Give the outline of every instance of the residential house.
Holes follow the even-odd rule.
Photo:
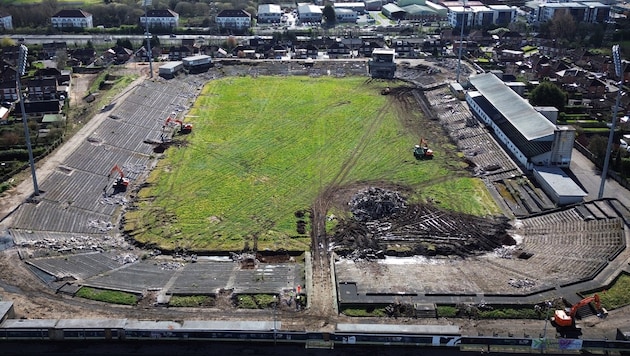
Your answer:
[[[92,48],[76,48],[68,50],[69,61],[72,65],[81,66],[86,66],[94,62],[96,58],[96,51]]]
[[[6,62],[4,65],[16,66],[18,58],[19,58],[20,47],[19,45],[17,46],[9,46],[3,47],[1,48],[2,54],[1,56],[2,60]]]
[[[57,82],[55,78],[32,78],[27,81],[26,86],[28,94],[28,101],[44,101],[48,100],[59,99],[57,91]]]
[[[251,14],[244,10],[227,9],[229,10],[223,10],[217,15],[215,20],[219,28],[223,30],[240,32],[244,32],[251,27],[251,21],[252,17]]]
[[[123,64],[127,62],[132,56],[134,52],[130,49],[120,46],[116,46],[107,50],[103,55],[107,61],[113,62],[117,64]]]
[[[92,14],[86,12],[86,11],[78,9],[64,9],[66,10],[61,10],[51,17],[51,23],[53,28],[61,29],[86,28],[93,28],[93,18]]]
[[[358,51],[358,56],[367,57],[371,57],[372,53],[375,48],[382,48],[383,45],[374,41],[363,41],[363,43],[359,46]]]
[[[34,74],[34,77],[39,78],[52,78],[56,80],[58,86],[61,85],[65,85],[69,84],[71,79],[71,75],[70,71],[66,70],[60,70],[56,68],[47,67],[47,68],[38,69]]]
[[[296,52],[295,58],[300,59],[305,59],[310,58],[314,59],[318,57],[318,53],[319,51],[318,47],[312,44],[302,44],[302,45],[295,48],[295,54]]]
[[[193,55],[193,49],[188,46],[180,45],[182,46],[172,46],[169,48],[169,52],[168,57],[169,61],[179,61],[186,57]]]
[[[148,25],[149,29],[159,29],[172,30],[179,27],[179,14],[169,9],[164,9],[162,10],[147,10],[145,14],[140,17],[140,24],[144,29]]]
[[[329,58],[334,59],[338,58],[349,57],[351,53],[350,48],[343,43],[339,41],[337,41],[328,47],[327,52]]]
[[[272,4],[263,4],[258,6],[257,19],[258,23],[280,23],[283,13],[282,9],[281,9],[280,5]]]
[[[143,44],[140,48],[133,53],[133,56],[138,60],[149,62],[149,54],[145,46]],[[162,48],[158,46],[153,46],[151,49],[151,58],[154,60],[162,55]]]
[[[410,42],[406,40],[395,40],[397,41],[393,41],[392,46],[394,49],[397,57],[402,58],[407,58],[414,57],[415,55],[414,49]]]
[[[42,50],[43,58],[46,59],[51,59],[56,56],[57,56],[60,51],[64,54],[68,53],[67,52],[67,46],[66,42],[60,41],[59,42],[55,41],[53,42],[43,43],[42,46]]]
[[[63,105],[63,101],[52,99],[54,100],[38,101],[24,101],[24,106],[26,115],[28,118],[32,118],[41,119],[44,115],[51,114],[58,114],[61,112]],[[16,105],[13,114],[14,116],[19,117],[22,115],[21,105]]]
[[[9,14],[1,10],[0,11],[0,30],[12,30],[13,28],[12,19],[12,15]]]

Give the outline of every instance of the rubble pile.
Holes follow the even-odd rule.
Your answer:
[[[406,200],[396,192],[374,187],[369,188],[361,191],[354,195],[349,203],[351,212],[356,220],[363,222],[380,219],[398,213],[406,207]]]
[[[58,236],[54,237],[29,240],[24,240],[19,243],[19,246],[27,249],[53,251],[60,253],[83,251],[102,251],[114,248],[123,248],[127,247],[126,241],[122,238],[116,238],[109,236],[99,236],[99,237],[83,235],[73,235],[69,236]]]
[[[393,256],[412,256],[416,255],[433,256],[456,256],[465,257],[477,255],[500,248],[506,245],[515,245],[516,241],[506,232],[511,228],[507,219],[503,217],[488,218],[441,210],[429,204],[415,204],[407,205],[405,200],[399,193],[379,188],[371,188],[357,193],[349,203],[353,218],[340,220],[331,239],[335,252],[340,256],[354,260],[382,258],[386,255]],[[503,253],[507,259],[507,249]]]

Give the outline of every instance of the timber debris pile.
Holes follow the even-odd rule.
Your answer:
[[[398,192],[379,188],[369,188],[356,193],[349,202],[349,209],[352,214],[352,218],[340,220],[332,236],[333,248],[338,255],[355,260],[366,259],[383,258],[387,255],[392,256],[456,256],[465,257],[477,255],[508,245],[515,245],[515,241],[507,232],[511,227],[507,218],[501,217],[481,217],[442,210],[428,203],[408,204],[406,198]]]

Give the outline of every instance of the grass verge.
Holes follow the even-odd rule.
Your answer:
[[[99,301],[114,304],[130,305],[134,305],[138,302],[138,298],[135,294],[119,291],[105,290],[97,289],[89,287],[82,287],[77,291],[76,296],[87,299]]]
[[[170,299],[168,305],[172,307],[205,307],[214,306],[215,302],[214,298],[210,296],[203,295],[183,296],[173,295]]]

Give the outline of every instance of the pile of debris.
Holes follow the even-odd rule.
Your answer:
[[[363,222],[375,220],[394,215],[406,208],[406,200],[397,192],[375,187],[371,187],[361,191],[354,195],[349,203],[351,212],[356,220]]]
[[[441,210],[429,204],[407,204],[405,199],[399,193],[379,188],[371,188],[357,193],[349,203],[353,218],[340,220],[331,239],[335,251],[339,256],[354,259],[372,259],[387,255],[392,256],[412,256],[416,255],[433,256],[437,255],[466,257],[492,251],[505,245],[515,245],[516,241],[507,232],[511,227],[506,217],[488,218]]]

